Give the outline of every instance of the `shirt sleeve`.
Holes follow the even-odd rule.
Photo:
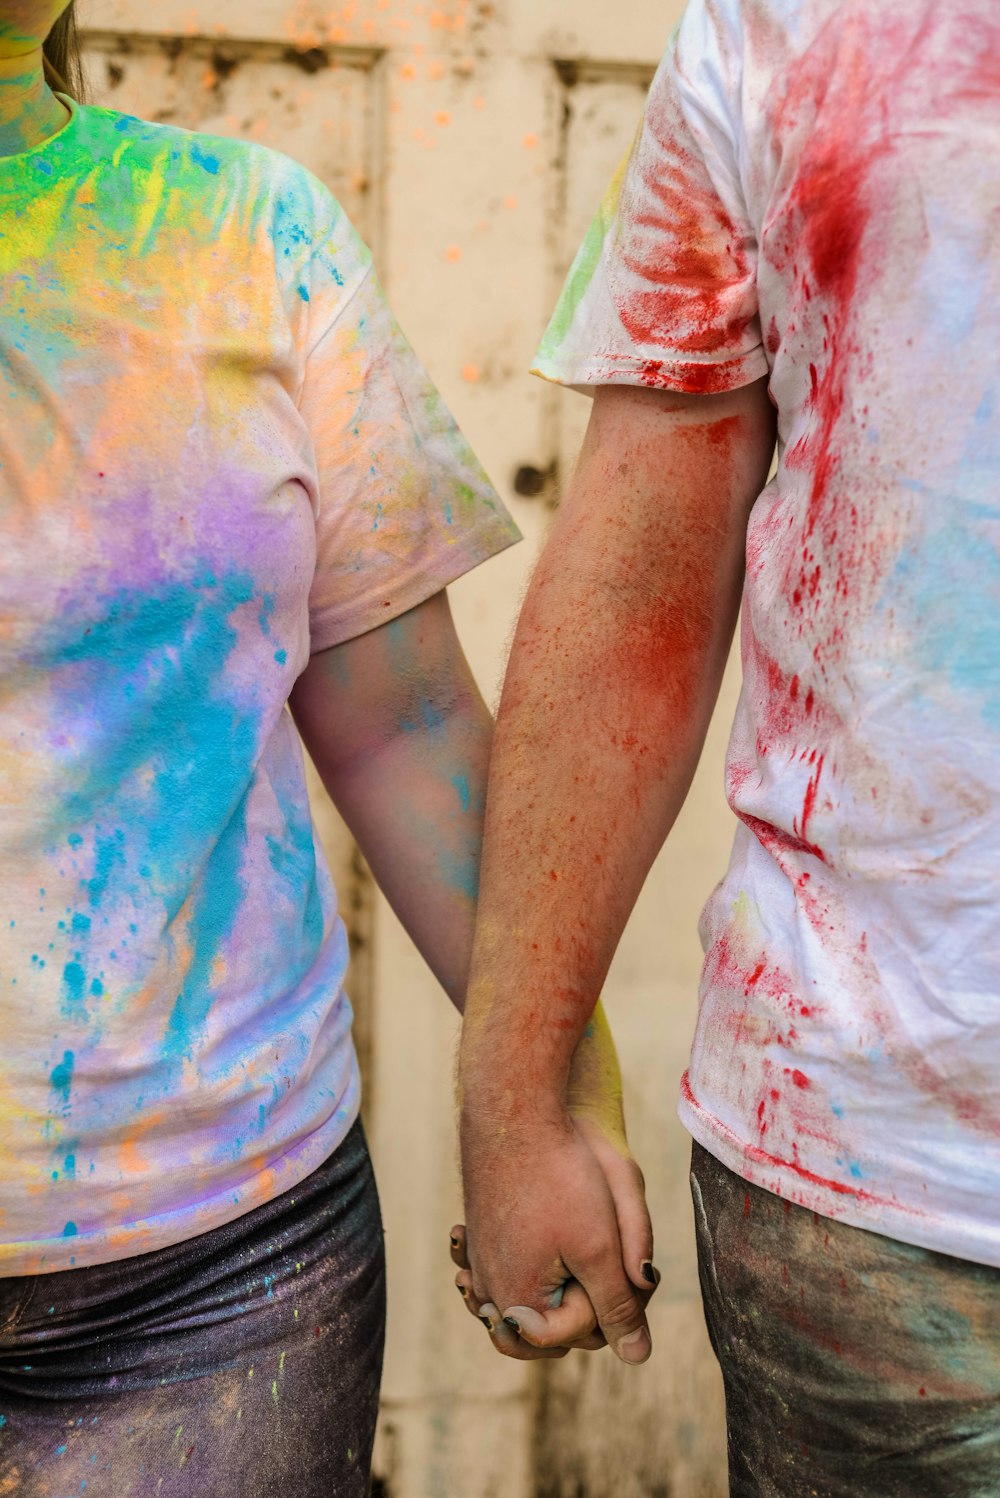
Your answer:
[[[738,106],[741,47],[719,22],[723,4],[689,0],[688,10],[655,77],[635,144],[613,181],[578,254],[532,370],[554,382],[581,387],[615,383],[643,385],[689,393],[722,392],[751,382],[769,370],[761,338],[756,285],[757,243],[740,187]]]
[[[313,653],[348,640],[411,609],[520,538],[516,526],[394,318],[365,247],[335,200],[313,180],[320,220],[305,263],[290,288],[294,321],[300,325],[305,348],[303,381],[297,406],[307,428],[315,461],[317,558],[309,599],[310,642]]]

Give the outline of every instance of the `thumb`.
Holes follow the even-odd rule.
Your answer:
[[[616,1234],[605,1240],[605,1248],[586,1264],[568,1266],[589,1297],[600,1329],[609,1345],[621,1360],[630,1364],[643,1363],[650,1357],[652,1346],[644,1311],[642,1294],[629,1282],[622,1265],[618,1239]]]
[[[629,1150],[623,1131],[620,1140],[609,1138],[605,1129],[586,1117],[576,1117],[575,1124],[599,1163],[612,1199],[621,1243],[622,1261],[629,1279],[648,1296],[656,1289],[660,1276],[653,1266],[653,1231],[645,1196],[645,1183],[641,1169]]]

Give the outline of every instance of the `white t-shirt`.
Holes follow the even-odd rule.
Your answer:
[[[633,383],[692,392],[729,390],[767,374],[779,418],[779,469],[750,516],[742,638],[744,682],[727,760],[727,796],[739,822],[729,871],[704,910],[702,1007],[680,1114],[695,1138],[744,1178],[824,1215],[969,1259],[1000,1266],[1000,147],[1000,9],[994,0],[693,0],[653,85],[641,133],[581,251],[538,358],[538,373],[567,384]]]
[[[0,1277],[57,1271],[155,1250],[210,1230],[294,1187],[336,1150],[357,1115],[360,1089],[346,992],[347,938],[308,805],[301,750],[285,703],[311,652],[328,649],[401,615],[516,539],[516,529],[390,312],[366,249],[331,194],[295,162],[266,150],[75,104],[66,127],[38,148],[0,161]]]

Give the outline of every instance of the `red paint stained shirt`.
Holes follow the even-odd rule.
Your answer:
[[[778,469],[750,516],[742,632],[743,685],[727,762],[727,798],[738,820],[730,868],[704,909],[701,1012],[680,1108],[694,1137],[743,1177],[823,1214],[933,1249],[1000,1266],[1000,531],[1000,8],[991,0],[691,0],[651,90],[641,129],[588,234],[537,357],[536,373],[579,388],[617,382],[689,392],[723,392],[767,375],[779,418]]]

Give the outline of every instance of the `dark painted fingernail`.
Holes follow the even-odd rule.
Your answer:
[[[641,1264],[641,1271],[644,1279],[651,1285],[656,1286],[659,1282],[660,1276],[651,1261],[647,1260]]]
[[[457,1250],[460,1245],[460,1241],[453,1233],[450,1237],[450,1243],[452,1248]]]
[[[494,1330],[494,1324],[491,1318],[487,1316],[479,1316],[481,1321],[491,1334]]]
[[[462,1285],[458,1285],[457,1287],[464,1300],[468,1298],[468,1289]]]
[[[504,1324],[512,1329],[515,1333],[520,1334],[520,1325],[516,1318],[509,1316],[504,1316],[503,1321]]]

